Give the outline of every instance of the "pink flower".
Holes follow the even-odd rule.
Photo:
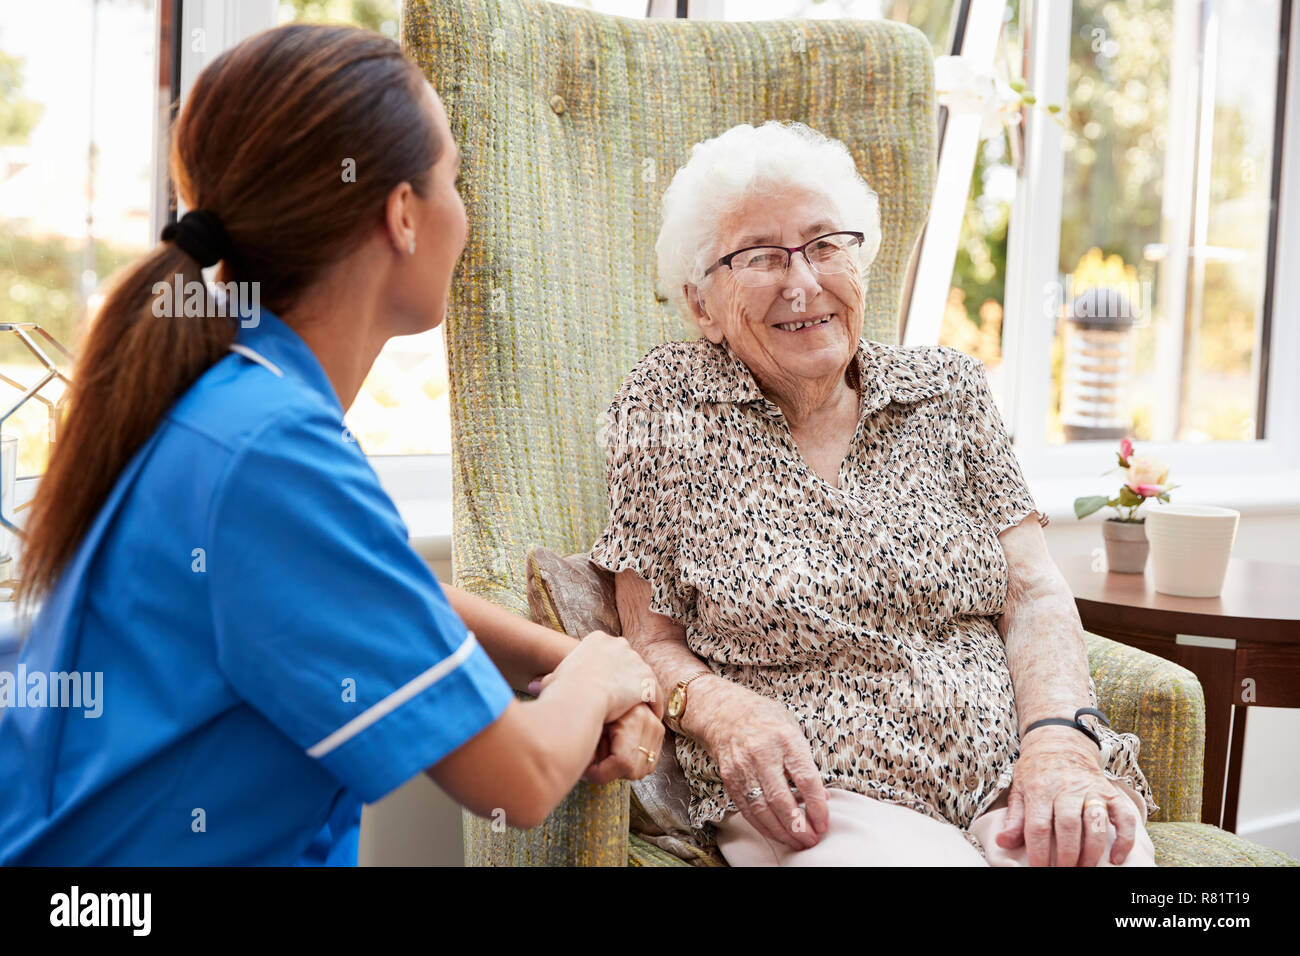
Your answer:
[[[1146,457],[1135,457],[1128,460],[1126,485],[1136,494],[1142,497],[1155,497],[1166,491],[1165,484],[1169,470],[1167,466],[1154,458]]]
[[[1127,438],[1123,438],[1120,443],[1120,457],[1126,464],[1133,452],[1133,447],[1132,442]]]

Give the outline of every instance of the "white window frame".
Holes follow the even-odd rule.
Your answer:
[[[948,110],[936,164],[935,186],[924,232],[917,250],[917,269],[910,286],[901,345],[908,346],[938,343],[946,304],[950,289],[978,152],[982,145],[980,134],[983,117],[973,112]],[[971,0],[957,53],[977,72],[992,72],[1002,37],[1006,0]]]
[[[1052,291],[1057,285],[1064,159],[1061,128],[1033,109],[1027,117],[1024,171],[1018,182],[1009,228],[1003,354],[1007,373],[1003,409],[1025,474],[1043,511],[1070,513],[1074,496],[1095,493],[1087,483],[1113,463],[1112,440],[1049,446],[1046,441],[1046,417],[1051,385],[1047,356],[1052,344]],[[1293,5],[1285,96],[1277,237],[1266,417],[1264,439],[1238,442],[1142,442],[1140,451],[1165,461],[1171,468],[1171,479],[1183,486],[1174,493],[1178,502],[1228,504],[1246,511],[1300,512],[1300,421],[1287,410],[1300,408],[1300,378],[1289,370],[1300,353],[1300,323],[1284,319],[1296,309],[1287,295],[1288,263],[1300,262],[1300,23],[1299,4]],[[1072,4],[1026,0],[1032,43],[1026,81],[1041,102],[1065,102]]]

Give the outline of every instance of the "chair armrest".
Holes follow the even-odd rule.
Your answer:
[[[1150,783],[1160,810],[1150,816],[1151,822],[1200,821],[1204,767],[1205,709],[1203,691],[1195,673],[1166,659],[1107,638],[1084,631],[1090,670],[1096,688],[1099,707],[1106,713],[1114,730],[1136,734],[1141,743],[1138,763]]]
[[[467,810],[461,811],[466,866],[505,866],[626,867],[628,860],[629,813],[629,788],[626,780],[616,780],[601,785],[580,780],[546,820],[528,831],[503,826],[509,821],[481,818]]]

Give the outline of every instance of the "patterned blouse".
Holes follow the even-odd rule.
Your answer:
[[[861,339],[851,368],[865,384],[859,422],[835,487],[805,464],[778,406],[763,395],[748,368],[727,344],[701,340],[668,342],[650,350],[626,378],[608,412],[606,436],[610,523],[590,551],[593,562],[612,571],[632,568],[652,587],[650,609],[681,624],[689,647],[716,674],[785,704],[796,715],[825,784],[899,804],[958,827],[983,852],[968,826],[1009,786],[1018,750],[1018,721],[1005,648],[996,624],[1005,604],[1009,568],[997,534],[1037,512],[979,360],[946,346],[898,347]],[[691,788],[691,826],[706,829],[736,807],[726,794],[716,765],[701,742],[678,735],[675,752]],[[1137,762],[1139,739],[1094,723],[1109,751],[1103,762],[1108,778],[1126,780],[1155,812],[1154,796]]]

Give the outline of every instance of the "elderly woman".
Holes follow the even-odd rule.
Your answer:
[[[757,128],[742,124],[696,147],[667,190],[658,251],[661,282],[695,321],[703,337],[656,346],[628,375],[612,405],[608,439],[609,525],[591,550],[592,561],[614,572],[624,633],[671,692],[665,716],[691,790],[690,815],[731,864],[1155,865],[1144,819],[1157,805],[1137,761],[1139,741],[1102,723],[1072,594],[1049,555],[1037,512],[978,360],[950,348],[889,346],[862,338],[866,272],[880,245],[879,204],[844,146],[801,125],[770,122]]]

